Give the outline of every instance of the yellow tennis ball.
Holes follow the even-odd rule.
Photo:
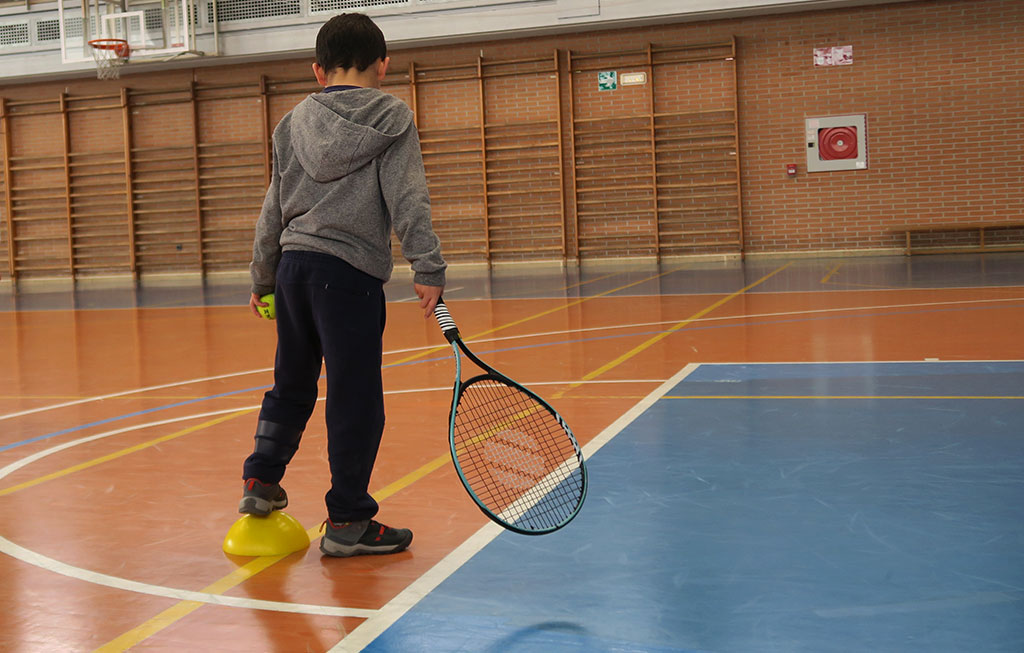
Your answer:
[[[274,294],[272,292],[271,294],[267,294],[260,297],[260,301],[269,305],[267,306],[257,306],[258,311],[264,318],[274,320],[276,315],[275,310]]]

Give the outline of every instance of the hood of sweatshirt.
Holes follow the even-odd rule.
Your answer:
[[[309,95],[293,109],[293,117],[289,126],[292,147],[301,166],[312,179],[322,183],[339,179],[364,166],[385,150],[412,125],[412,112],[397,98],[372,87]],[[396,104],[402,105],[403,111],[395,111]]]

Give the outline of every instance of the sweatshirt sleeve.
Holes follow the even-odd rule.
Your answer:
[[[432,229],[430,201],[416,126],[410,122],[409,126],[383,154],[379,160],[379,181],[383,197],[400,243],[403,256],[411,263],[415,283],[432,286],[444,286],[446,264],[441,255],[440,240]]]
[[[280,238],[283,228],[280,198],[279,163],[276,146],[273,152],[273,167],[270,184],[267,190],[260,215],[256,223],[253,256],[250,266],[253,293],[260,296],[274,292],[277,266],[281,256]]]

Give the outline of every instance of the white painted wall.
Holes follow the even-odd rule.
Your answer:
[[[442,43],[605,28],[616,25],[693,21],[735,16],[825,9],[839,7],[913,1],[909,0],[409,0],[407,5],[361,9],[379,23],[392,49]],[[145,64],[137,57],[126,71],[228,63],[311,54],[315,35],[329,13],[310,13],[310,0],[302,0],[302,15],[281,18],[221,22],[218,43],[214,42],[212,25],[206,24],[206,1],[199,3],[201,20],[197,37],[198,50],[219,55]],[[61,64],[59,41],[37,42],[35,23],[57,18],[56,3],[0,9],[0,84],[21,83],[40,79],[88,76],[95,73],[92,62]],[[3,44],[3,27],[28,23],[30,44]]]

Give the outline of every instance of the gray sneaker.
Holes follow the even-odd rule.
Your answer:
[[[266,484],[253,477],[245,480],[243,497],[240,502],[238,512],[258,516],[267,516],[274,510],[282,509],[288,505],[287,494],[278,483]]]
[[[354,522],[334,523],[327,519],[320,528],[326,531],[320,543],[320,551],[327,556],[345,557],[368,554],[390,554],[405,550],[412,541],[413,533],[408,529],[397,529],[386,526],[374,520],[367,520]]]

